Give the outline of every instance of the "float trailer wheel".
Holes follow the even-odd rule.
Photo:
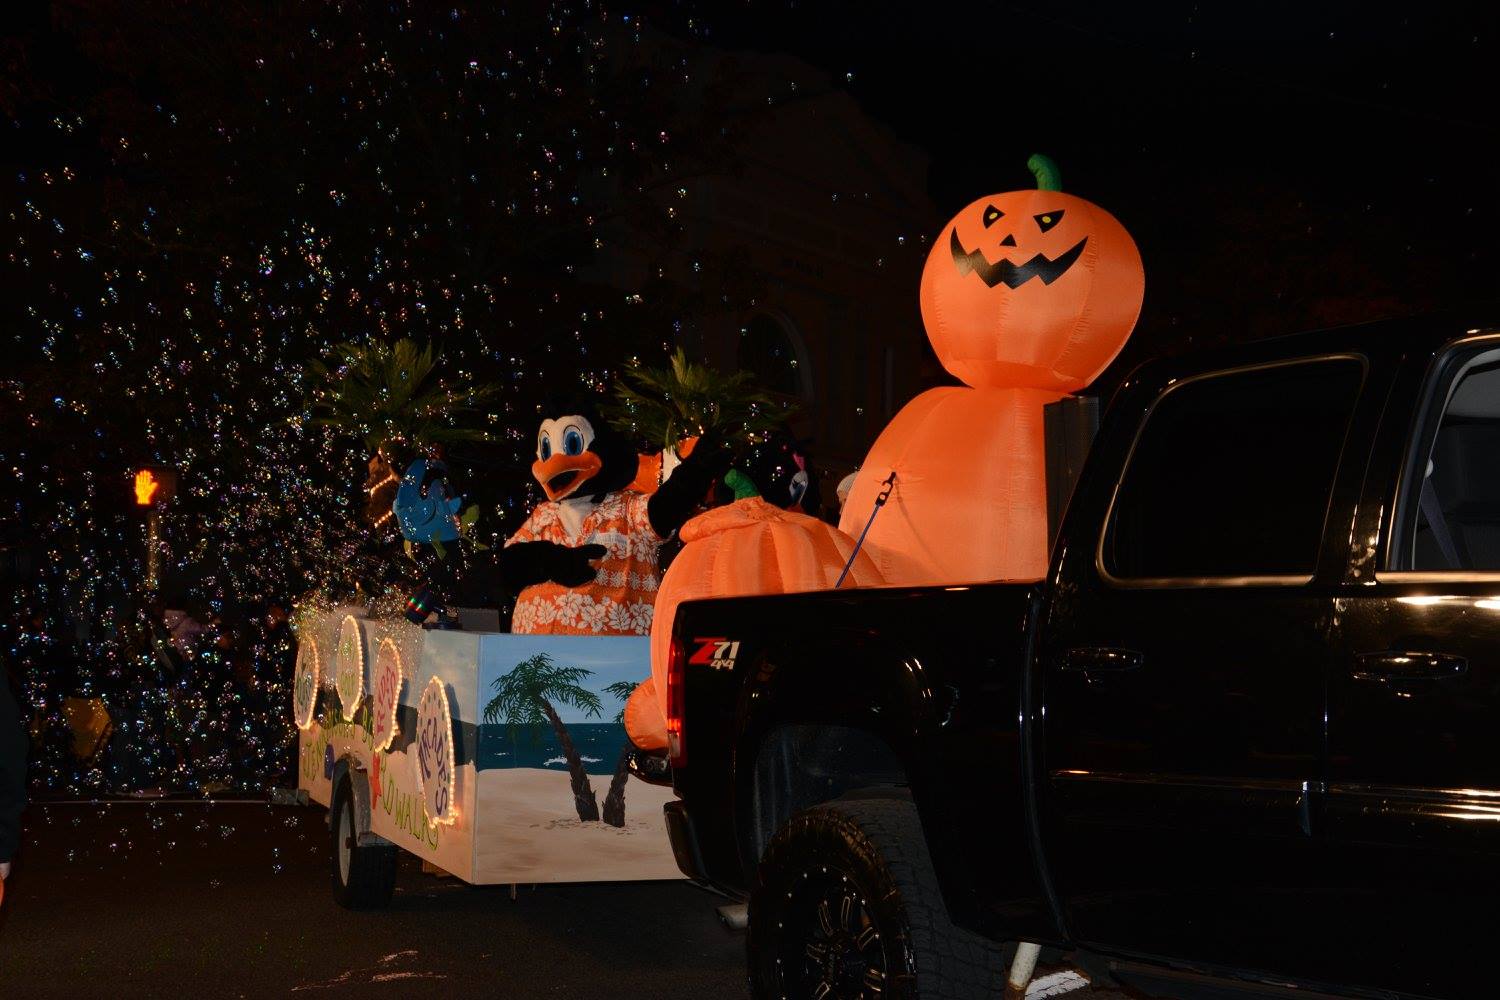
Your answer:
[[[397,872],[398,850],[394,845],[360,844],[353,789],[350,776],[344,776],[336,789],[330,821],[332,856],[332,884],[336,901],[345,908],[356,910],[380,909],[388,905],[393,895]]]

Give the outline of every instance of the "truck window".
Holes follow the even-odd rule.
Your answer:
[[[1402,480],[1402,494],[1397,509],[1398,530],[1390,555],[1390,568],[1426,572],[1500,572],[1500,351],[1491,340],[1486,346],[1460,348],[1439,364],[1425,412],[1420,415]]]
[[[1338,462],[1363,377],[1363,362],[1342,356],[1242,369],[1191,379],[1166,390],[1151,409],[1136,440],[1110,512],[1100,554],[1104,572],[1120,581],[1179,581],[1253,577],[1310,577],[1315,567]]]

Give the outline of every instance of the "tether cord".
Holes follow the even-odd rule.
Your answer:
[[[839,589],[848,575],[857,556],[861,550],[869,530],[876,516],[889,499],[896,481],[896,474],[893,469],[888,478],[883,481],[884,488],[877,497],[870,516],[859,537],[854,548],[835,585],[835,589]]]

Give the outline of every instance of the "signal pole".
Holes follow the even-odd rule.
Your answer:
[[[159,586],[161,546],[160,529],[161,512],[165,504],[175,495],[176,475],[172,470],[152,466],[138,469],[135,474],[134,483],[135,500],[137,507],[147,508],[146,530],[147,562],[145,586],[148,592],[155,593]]]

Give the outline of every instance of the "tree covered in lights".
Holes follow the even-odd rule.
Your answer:
[[[747,97],[727,67],[703,71],[637,19],[582,4],[452,7],[410,2],[181,5],[60,0],[3,28],[7,240],[3,269],[5,366],[0,372],[0,570],[15,595],[0,618],[0,655],[24,683],[43,756],[37,782],[53,789],[208,788],[273,780],[291,733],[286,711],[291,636],[278,615],[311,591],[346,597],[361,588],[404,585],[425,569],[401,558],[364,520],[365,443],[314,418],[309,363],[337,363],[337,345],[432,344],[444,379],[485,388],[484,441],[453,440],[447,457],[464,492],[482,506],[477,535],[493,545],[517,526],[536,498],[529,474],[537,403],[549,388],[608,385],[624,358],[663,355],[683,325],[741,303],[701,292],[676,276],[682,211],[696,180],[732,168]],[[132,508],[131,473],[144,462],[177,469],[179,492],[161,520],[165,555],[160,594],[146,591],[144,521]],[[102,698],[116,727],[106,755],[80,767],[62,741],[65,697]],[[209,627],[186,658],[158,621],[164,607],[185,608]],[[636,261],[628,286],[610,260]]]

